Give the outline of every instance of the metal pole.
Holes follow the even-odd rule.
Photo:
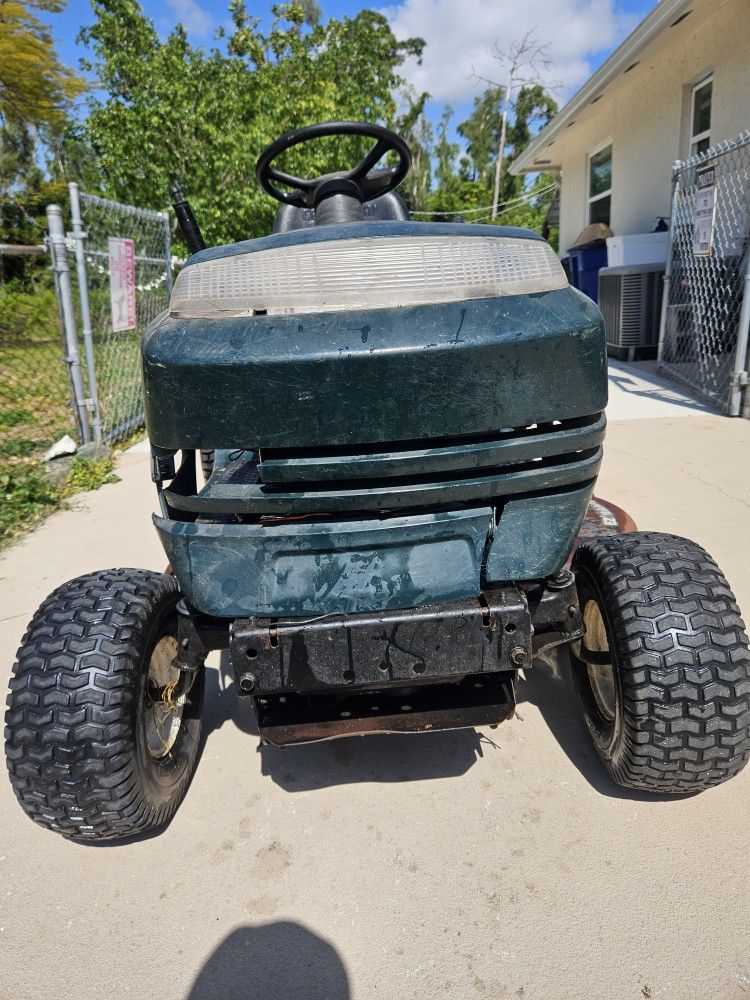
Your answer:
[[[675,223],[677,214],[676,209],[676,201],[679,185],[679,172],[682,166],[681,161],[675,161],[673,165],[672,184],[672,192],[670,208],[670,216],[666,263],[663,285],[662,305],[660,319],[660,324],[657,353],[657,370],[661,369],[662,353],[666,329],[667,316],[670,294],[672,259],[672,253]]]
[[[66,352],[64,360],[68,364],[74,405],[75,405],[80,436],[83,443],[91,442],[91,434],[88,421],[88,413],[77,339],[71,280],[67,257],[67,250],[62,211],[59,205],[48,205],[47,212],[50,250],[59,298]]]
[[[496,219],[498,212],[505,142],[506,142],[507,127],[513,84],[513,70],[511,69],[509,73],[508,83],[505,92],[503,106],[501,126],[501,135],[499,141],[498,151],[495,169],[492,210],[491,217],[493,221]]]
[[[93,437],[96,442],[101,442],[101,418],[98,395],[88,292],[88,286],[84,244],[85,238],[80,208],[79,191],[77,183],[69,182],[69,189],[77,272],[82,331],[86,360],[90,403],[92,410]]]
[[[172,287],[171,252],[170,222],[169,215],[166,211],[163,215],[164,216],[165,236],[166,274],[166,287],[168,299],[171,295]]]
[[[729,409],[729,415],[735,416],[740,415],[742,402],[743,390],[748,384],[748,352],[750,345],[750,246],[746,251],[746,263],[742,304],[738,327],[737,342],[734,367],[731,377],[731,385]]]

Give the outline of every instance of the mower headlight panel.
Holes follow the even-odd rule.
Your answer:
[[[170,313],[183,317],[239,316],[258,314],[300,314],[362,308],[383,308],[545,292],[565,288],[569,283],[553,249],[543,241],[512,237],[439,237],[349,239],[298,245],[224,257],[187,266],[176,279],[170,303]]]

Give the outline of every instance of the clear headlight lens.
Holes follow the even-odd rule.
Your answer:
[[[346,309],[391,307],[543,292],[567,287],[567,279],[555,252],[545,242],[511,237],[400,237],[339,240],[265,250],[188,265],[178,276],[171,296],[170,313],[185,317],[230,316],[324,312]]]

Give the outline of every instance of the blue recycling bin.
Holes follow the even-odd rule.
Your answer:
[[[599,242],[588,246],[571,249],[568,253],[570,262],[571,284],[591,298],[594,302],[598,302],[598,273],[600,269],[607,266],[607,248],[605,242]]]

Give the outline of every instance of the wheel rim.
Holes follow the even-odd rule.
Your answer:
[[[152,758],[157,759],[166,757],[174,746],[180,730],[186,698],[185,693],[175,698],[175,691],[181,675],[179,670],[172,665],[178,649],[177,640],[173,635],[163,636],[157,643],[151,655],[145,686],[143,706],[143,728],[148,751]]]
[[[593,696],[599,711],[608,722],[614,721],[616,715],[617,699],[616,681],[612,664],[586,662],[587,675]],[[594,653],[610,653],[605,623],[598,604],[595,600],[589,599],[584,608],[583,619],[585,630],[585,646],[587,651]]]

